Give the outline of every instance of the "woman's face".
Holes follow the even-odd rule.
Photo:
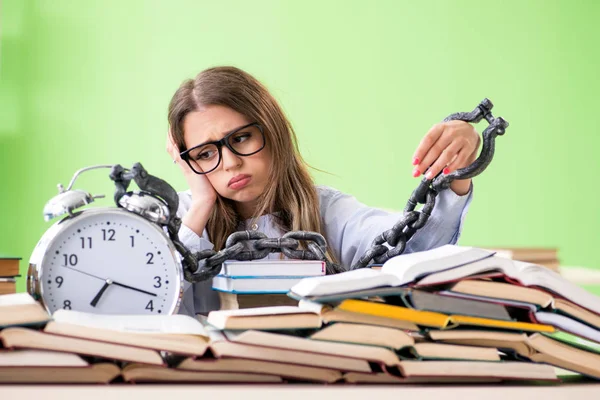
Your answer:
[[[218,194],[239,203],[238,205],[244,209],[244,214],[252,215],[257,199],[263,192],[268,182],[271,163],[271,157],[269,143],[266,143],[265,147],[257,153],[249,156],[240,156],[235,154],[224,145],[221,150],[222,158],[216,169],[205,175]],[[219,140],[236,129],[257,121],[251,121],[241,114],[225,106],[210,105],[205,107],[200,111],[195,111],[188,114],[183,121],[184,139],[187,149],[191,148],[204,143]]]

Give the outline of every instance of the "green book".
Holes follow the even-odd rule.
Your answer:
[[[541,333],[544,335],[551,338],[572,346],[583,350],[600,354],[600,344],[593,341],[588,340],[575,335],[560,331],[557,330],[553,333]]]

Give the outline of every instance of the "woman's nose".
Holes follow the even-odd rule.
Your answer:
[[[228,170],[239,167],[242,163],[242,158],[239,156],[235,154],[229,149],[223,145],[222,150],[222,157],[223,169]]]

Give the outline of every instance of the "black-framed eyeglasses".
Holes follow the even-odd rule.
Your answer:
[[[265,138],[262,126],[257,123],[250,123],[250,124],[237,128],[222,138],[221,140],[204,143],[191,148],[180,153],[181,158],[185,161],[196,174],[205,174],[211,172],[217,168],[221,161],[222,157],[222,147],[225,146],[233,153],[240,156],[249,156],[257,153],[263,149],[265,145]]]

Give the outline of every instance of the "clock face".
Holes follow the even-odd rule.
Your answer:
[[[118,209],[91,209],[61,222],[62,228],[48,244],[39,268],[39,278],[43,300],[50,312],[60,309],[66,309],[105,314],[170,314],[177,311],[181,293],[182,275],[179,257],[161,228],[130,212]]]

